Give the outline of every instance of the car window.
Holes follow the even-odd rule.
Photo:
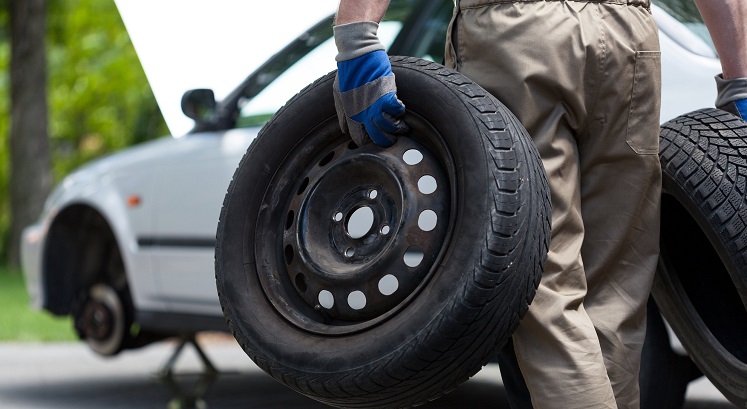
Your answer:
[[[407,21],[402,34],[393,47],[396,53],[413,56],[440,63],[444,61],[444,52],[447,29],[453,13],[454,5],[452,1],[433,1],[421,3],[421,11]]]
[[[668,13],[668,17],[661,14],[654,7],[653,11],[660,29],[664,33],[684,48],[696,54],[711,57],[715,57],[715,47],[699,12],[693,0],[653,0],[652,3]],[[681,24],[672,24],[672,19]],[[682,30],[683,25],[687,30]]]
[[[240,101],[240,114],[236,127],[261,126],[287,101],[306,86],[315,80],[336,68],[335,57],[337,52],[332,36],[324,41],[283,72],[258,94],[252,98]],[[378,35],[383,45],[388,48],[402,28],[402,23],[398,21],[383,21],[379,27]]]

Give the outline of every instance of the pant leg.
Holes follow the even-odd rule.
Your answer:
[[[619,66],[605,67],[610,52],[621,52],[605,48],[610,36],[616,38],[622,33],[601,30],[604,10],[596,4],[574,2],[494,3],[462,8],[453,33],[454,49],[447,51],[451,64],[498,96],[519,118],[529,131],[542,156],[551,185],[553,208],[553,232],[547,266],[535,299],[514,337],[516,354],[536,407],[571,408],[634,407],[638,404],[628,387],[638,379],[630,370],[639,359],[633,342],[611,342],[617,335],[617,318],[607,319],[605,310],[619,307],[628,312],[618,315],[636,317],[641,313],[637,303],[626,306],[624,296],[615,297],[611,290],[603,298],[586,294],[605,287],[604,262],[598,261],[618,256],[613,250],[603,256],[591,256],[594,274],[588,289],[585,261],[580,254],[598,254],[594,246],[584,245],[584,235],[589,223],[584,223],[585,209],[604,199],[591,185],[601,188],[613,186],[616,182],[609,174],[587,179],[584,172],[597,172],[591,168],[604,167],[604,157],[594,160],[588,155],[597,153],[607,139],[619,140],[624,137],[611,127],[600,126],[589,119],[600,117],[594,108],[600,99],[608,101],[615,112],[628,110],[624,95],[619,106],[614,103],[617,91],[610,93],[602,86],[622,81],[613,70]],[[594,219],[593,235],[606,230],[605,226],[626,224]],[[620,356],[633,363],[622,370],[606,362],[620,362]],[[631,333],[639,333],[643,327],[633,319],[625,323],[633,327]],[[649,276],[644,274],[640,290],[645,290]],[[609,163],[610,168],[633,166]],[[591,139],[591,129],[602,132]],[[614,235],[627,233],[616,227]],[[600,219],[604,219],[604,212],[596,212]],[[581,202],[591,197],[589,204]],[[586,311],[590,304],[593,312]]]
[[[639,384],[640,356],[645,336],[646,307],[658,258],[661,173],[658,155],[660,91],[660,58],[657,28],[646,8],[599,4],[599,13],[606,23],[604,27],[607,52],[601,74],[618,79],[600,84],[598,96],[589,112],[590,125],[579,141],[581,164],[581,198],[585,235],[581,253],[586,273],[588,290],[584,305],[594,324],[602,349],[608,373],[620,408],[639,408]]]

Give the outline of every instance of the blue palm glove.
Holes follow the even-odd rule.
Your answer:
[[[747,78],[739,78],[725,79],[719,74],[716,78],[718,93],[716,104],[717,108],[724,110],[740,117],[747,121]]]
[[[347,24],[335,27],[335,39],[339,53],[337,57],[338,70],[334,85],[335,104],[342,131],[349,133],[354,142],[360,146],[369,138],[376,144],[385,147],[393,145],[396,141],[396,134],[406,132],[408,128],[404,122],[399,119],[405,112],[405,106],[397,99],[395,80],[388,57],[376,36],[378,24],[369,22]]]
[[[740,99],[742,100],[734,101],[734,104],[738,113],[741,118],[747,120],[747,99]]]

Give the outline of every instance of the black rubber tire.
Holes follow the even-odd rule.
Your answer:
[[[672,350],[669,334],[660,312],[654,300],[650,299],[648,303],[647,318],[647,330],[642,353],[639,383],[640,383],[640,409],[679,409],[683,407],[689,382],[703,375],[688,356],[680,354]]]
[[[448,177],[452,188],[450,230],[438,259],[417,291],[393,313],[358,331],[337,335],[314,333],[299,328],[282,315],[269,299],[258,276],[264,273],[257,265],[268,263],[255,254],[256,239],[265,235],[254,228],[270,209],[282,208],[285,197],[264,198],[268,187],[284,183],[301,183],[277,170],[308,153],[298,151],[303,142],[321,132],[330,140],[350,140],[339,131],[332,96],[333,73],[321,78],[290,100],[265,126],[240,163],[226,195],[217,232],[216,275],[218,293],[226,319],[240,345],[259,367],[297,392],[336,407],[411,407],[439,397],[471,377],[497,353],[523,317],[538,285],[549,242],[550,220],[549,192],[542,163],[526,131],[500,102],[462,75],[437,64],[413,58],[392,57],[399,95],[408,108],[406,120],[411,126],[421,117],[433,128],[430,135],[408,135],[438,152],[446,167],[457,170]]]
[[[747,165],[747,124],[738,117],[717,109],[703,109],[679,117],[661,126],[660,153],[663,175],[661,256],[652,294],[662,313],[698,367],[730,401],[740,407],[747,406],[747,279]]]

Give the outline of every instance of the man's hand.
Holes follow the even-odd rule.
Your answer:
[[[345,132],[349,133],[357,145],[362,145],[369,136],[374,143],[386,147],[396,143],[396,134],[407,131],[407,127],[399,118],[405,113],[405,106],[396,98],[396,84],[388,57],[376,36],[378,24],[371,22],[358,22],[334,27],[335,39],[339,53],[337,57],[338,72],[334,85],[335,103],[341,128]]]
[[[716,78],[718,93],[716,104],[718,108],[739,116],[743,119],[747,120],[747,78],[724,79],[720,74]]]

